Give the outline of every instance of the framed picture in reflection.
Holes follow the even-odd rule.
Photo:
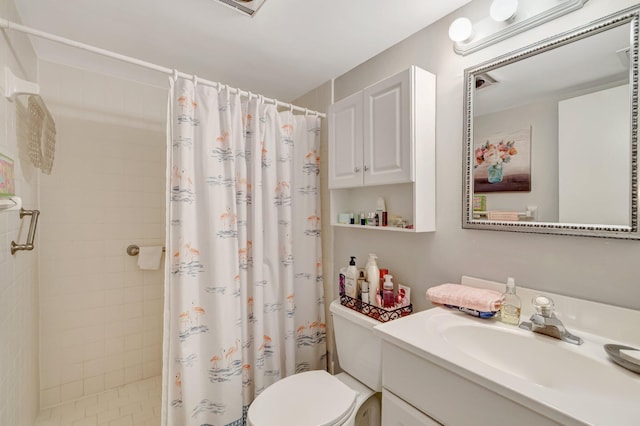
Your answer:
[[[473,170],[474,186],[474,193],[505,192],[531,192],[531,125],[529,127],[501,132],[475,138],[474,145],[474,166]]]

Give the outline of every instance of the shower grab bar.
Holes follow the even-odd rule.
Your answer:
[[[132,244],[127,247],[126,252],[129,256],[136,256],[138,255],[140,251],[140,247],[138,245]],[[162,249],[162,252],[166,252],[166,248],[164,246]]]
[[[14,241],[11,242],[11,254],[14,255],[17,251],[24,250],[34,250],[34,243],[37,224],[40,212],[39,210],[26,210],[22,208],[20,210],[20,219],[22,219],[26,216],[31,216],[31,219],[26,244],[18,244]]]

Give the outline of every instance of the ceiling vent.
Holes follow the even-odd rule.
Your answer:
[[[475,80],[475,88],[479,90],[480,89],[485,88],[491,85],[499,83],[497,81],[488,74],[487,73],[484,73],[476,75]]]
[[[232,8],[237,11],[252,17],[256,14],[258,10],[266,0],[216,0],[219,2],[227,6]]]

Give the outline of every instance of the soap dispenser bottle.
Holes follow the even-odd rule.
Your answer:
[[[384,277],[385,281],[383,285],[383,308],[394,308],[395,303],[394,296],[393,284],[391,280],[393,277],[387,273]]]
[[[367,280],[369,284],[369,303],[375,306],[378,306],[377,299],[377,295],[379,294],[380,286],[380,272],[376,261],[377,257],[376,254],[370,253],[369,258],[367,262],[366,267]]]
[[[345,274],[345,291],[346,295],[352,298],[356,299],[358,296],[357,282],[358,276],[358,272],[355,261],[356,257],[352,256]]]
[[[506,288],[500,308],[500,318],[502,322],[513,325],[518,325],[520,321],[521,305],[521,299],[517,296],[515,282],[513,278],[509,277],[506,284]]]

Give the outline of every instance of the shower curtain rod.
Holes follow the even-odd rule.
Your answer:
[[[155,64],[90,45],[42,31],[10,21],[0,17],[0,28],[13,30],[28,34],[70,46],[125,62],[163,73],[178,76],[187,79],[192,79],[196,80],[200,83],[218,88],[225,86],[232,92],[237,92],[242,96],[259,98],[261,96],[250,92],[228,86],[221,83],[199,78],[193,75]],[[275,99],[262,97],[264,101],[283,107],[309,114],[317,115],[318,117],[325,118],[326,114],[300,107],[292,104],[279,101]]]

